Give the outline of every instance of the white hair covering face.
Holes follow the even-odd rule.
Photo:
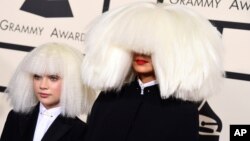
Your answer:
[[[15,111],[23,113],[28,113],[39,102],[34,93],[33,86],[33,74],[44,75],[58,75],[62,77],[63,83],[61,90],[60,104],[63,116],[70,117],[74,117],[79,115],[83,113],[88,113],[96,96],[93,90],[86,86],[82,84],[80,68],[83,59],[83,55],[77,50],[65,44],[53,43],[48,43],[36,48],[29,53],[27,55],[22,61],[19,65],[8,86],[6,91],[10,97],[11,102]]]
[[[221,52],[222,54],[222,41],[220,33],[217,30],[208,20],[189,9],[179,6],[152,3],[148,2],[140,2],[121,7],[107,12],[96,19],[89,28],[87,33],[85,42],[86,46],[86,55],[82,65],[83,78],[84,83],[94,88],[104,90],[115,89],[119,90],[125,82],[130,81],[133,75],[132,66],[132,54],[133,52],[151,55],[152,60],[157,80],[158,80],[162,99],[171,96],[185,100],[196,101],[202,100],[210,95],[215,93],[223,78],[224,73],[223,70]]]

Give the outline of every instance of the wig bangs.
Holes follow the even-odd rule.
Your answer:
[[[117,15],[110,14],[109,17],[107,15],[103,17],[106,24],[104,24],[105,28],[104,27],[102,34],[97,38],[101,37],[99,42],[108,44],[108,46],[116,46],[123,49],[128,49],[133,52],[149,55],[153,54],[155,50],[156,50],[167,44],[168,40],[171,40],[172,34],[174,31],[172,24],[172,17],[167,14],[163,9],[157,9],[157,6],[145,4],[146,5],[142,5],[128,9],[124,9],[128,11],[123,11]],[[111,20],[108,22],[109,19],[113,19]],[[102,28],[97,28],[100,29]]]
[[[66,64],[65,60],[60,53],[60,51],[54,51],[48,47],[48,48],[41,50],[40,49],[36,50],[26,58],[25,63],[23,66],[23,71],[27,71],[26,72],[31,74],[46,75],[58,75],[62,77],[63,77],[63,72],[65,69],[67,64]]]

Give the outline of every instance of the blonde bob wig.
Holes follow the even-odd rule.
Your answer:
[[[213,25],[205,18],[191,10],[180,6],[146,2],[137,2],[108,11],[93,21],[88,28],[85,41],[86,55],[82,65],[83,80],[86,85],[103,90],[115,89],[119,90],[126,82],[130,82],[132,77],[135,75],[132,69],[132,56],[133,52],[150,55],[152,60],[156,78],[159,84],[162,99],[171,96],[185,100],[196,101],[202,100],[213,94],[222,80],[224,75],[222,63],[222,42],[221,35]]]
[[[77,50],[65,44],[55,43],[48,43],[43,45],[32,50],[22,61],[17,68],[15,73],[12,77],[7,88],[6,93],[9,95],[11,103],[15,112],[27,113],[31,111],[34,106],[39,102],[34,93],[33,86],[33,78],[34,74],[43,75],[58,75],[62,78],[63,82],[61,90],[60,104],[63,116],[70,117],[74,117],[79,115],[83,113],[88,113],[95,98],[95,94],[93,90],[83,85],[81,77],[80,67],[83,59],[83,55]]]

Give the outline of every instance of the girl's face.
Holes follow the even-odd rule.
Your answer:
[[[62,79],[60,76],[56,75],[40,75],[34,74],[33,77],[33,87],[35,94],[37,98],[44,106],[47,109],[53,108],[59,106],[60,98],[61,95]]]
[[[135,53],[133,55],[133,63],[132,63],[134,71],[137,73],[140,78],[141,80],[142,78],[141,79],[142,75],[144,77],[151,77],[155,79],[154,70],[153,65],[151,60],[151,56]]]

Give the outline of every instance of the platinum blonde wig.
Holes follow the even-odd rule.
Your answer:
[[[115,89],[119,90],[125,83],[130,81],[134,73],[132,70],[132,56],[133,52],[151,55],[151,57],[157,81],[158,81],[162,98],[167,98],[171,96],[185,100],[195,101],[199,101],[206,98],[210,95],[213,94],[222,80],[224,75],[222,63],[222,42],[221,35],[213,25],[205,18],[191,10],[180,6],[146,2],[140,2],[127,5],[107,12],[95,19],[88,29],[85,42],[86,50],[86,55],[82,65],[83,81],[89,86],[103,90]]]
[[[83,113],[88,113],[95,98],[95,94],[93,90],[88,87],[83,85],[81,77],[80,67],[83,59],[83,55],[77,50],[72,47],[68,46],[64,44],[54,43],[48,43],[36,48],[29,53],[27,55],[22,61],[17,68],[15,73],[10,81],[6,91],[10,98],[14,110],[18,112],[24,113],[28,113],[39,102],[34,93],[33,86],[33,74],[44,75],[58,75],[62,78],[63,82],[61,90],[60,104],[62,111],[61,115],[68,117],[74,117],[79,115]]]

